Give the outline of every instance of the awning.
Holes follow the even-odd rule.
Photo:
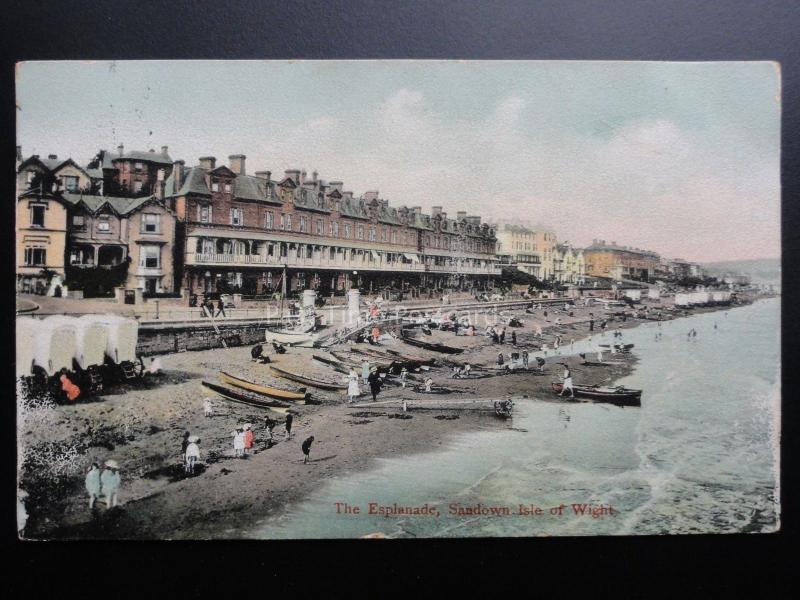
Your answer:
[[[414,262],[419,262],[419,258],[417,254],[405,253],[404,254],[405,258]]]

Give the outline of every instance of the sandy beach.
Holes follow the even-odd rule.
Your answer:
[[[20,485],[30,494],[27,504],[29,515],[24,537],[35,539],[92,538],[136,539],[245,538],[263,518],[279,514],[333,477],[370,468],[377,458],[434,450],[457,432],[513,427],[513,421],[484,414],[438,410],[413,411],[398,419],[399,411],[387,407],[348,408],[344,392],[313,391],[317,404],[297,405],[292,438],[285,439],[282,414],[225,401],[201,386],[203,380],[217,383],[221,369],[255,382],[296,390],[296,384],[271,376],[269,366],[252,362],[249,347],[171,354],[162,357],[163,372],[136,385],[118,386],[93,399],[41,412],[37,427],[24,422],[19,432],[22,444],[33,450],[52,447],[71,450],[73,472],[55,486],[39,475],[31,462]],[[612,366],[585,368],[579,355],[570,356],[570,343],[589,336],[589,312],[595,313],[594,337],[600,337],[599,322],[609,316],[599,307],[570,307],[573,317],[563,310],[539,309],[532,315],[522,311],[504,312],[522,319],[524,327],[507,329],[505,343],[499,346],[483,335],[471,337],[436,330],[424,339],[466,348],[463,354],[447,356],[407,345],[399,340],[387,341],[383,346],[411,355],[493,366],[499,350],[506,355],[543,342],[551,348],[557,332],[562,336],[560,356],[547,358],[544,376],[522,373],[472,380],[452,379],[449,367],[432,368],[429,373],[435,384],[463,390],[446,396],[428,396],[386,385],[378,400],[397,398],[422,399],[527,397],[550,402],[571,402],[554,395],[549,383],[559,380],[562,368],[555,363],[564,361],[574,369],[575,384],[610,384],[632,371],[637,354],[616,354]],[[80,468],[112,458],[121,464],[120,506],[108,510],[102,502],[90,511]],[[326,351],[293,347],[284,356],[270,353],[276,365],[308,375],[342,382],[344,377],[311,357]],[[184,430],[200,437],[201,463],[193,477],[183,474],[181,443]],[[245,459],[233,457],[232,431],[242,423],[253,423],[255,447]],[[629,317],[610,321],[602,343],[613,342],[612,330],[635,326],[645,321]],[[267,414],[278,421],[274,446],[267,448],[265,420]],[[303,464],[302,441],[312,434],[315,438],[310,464]],[[214,416],[203,416],[203,398],[213,397]],[[543,340],[535,339],[536,323],[543,329]],[[511,331],[517,331],[517,349],[511,345]],[[332,350],[348,351],[346,343]],[[359,402],[371,401],[365,392]]]

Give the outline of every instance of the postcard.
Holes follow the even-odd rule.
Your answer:
[[[16,247],[17,507],[22,540],[433,538],[668,535],[779,532],[780,528],[781,355],[780,141],[781,79],[779,64],[766,62],[378,61],[27,61],[17,64]]]

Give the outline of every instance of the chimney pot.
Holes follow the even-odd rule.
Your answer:
[[[300,177],[298,181],[298,183],[304,183],[306,180],[306,176],[307,174],[305,170],[302,170],[300,173]]]
[[[168,154],[168,146],[165,145],[161,147],[161,151],[162,155],[167,156]]]
[[[123,156],[124,152],[124,146],[122,143],[118,145],[118,150],[120,157]]]
[[[312,176],[314,182],[317,182],[318,178],[318,173],[315,169],[315,171],[313,171]]]

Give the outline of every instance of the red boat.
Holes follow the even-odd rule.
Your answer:
[[[582,398],[591,400],[597,402],[603,402],[621,405],[634,406],[640,406],[642,391],[623,387],[583,386],[574,385],[573,387],[576,398]],[[557,382],[551,384],[555,393],[560,394],[563,388],[563,383]]]

